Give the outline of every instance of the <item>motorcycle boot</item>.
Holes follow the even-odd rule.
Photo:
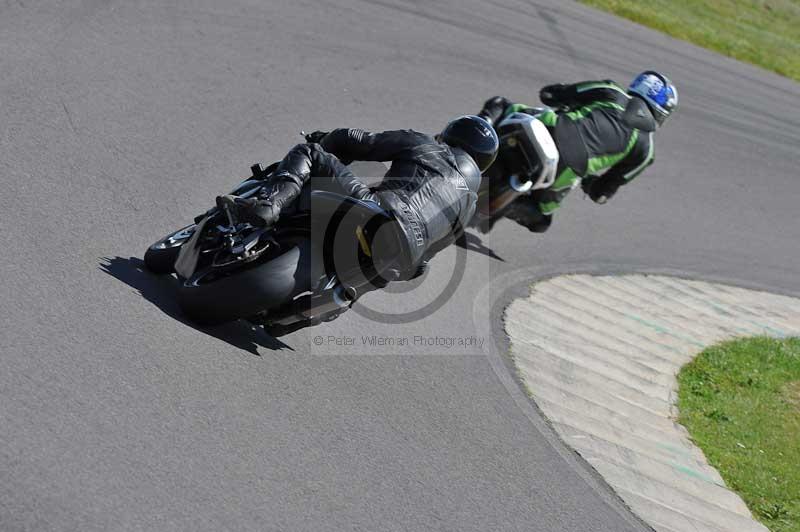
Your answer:
[[[251,224],[257,227],[270,227],[277,221],[284,206],[292,202],[300,194],[300,187],[292,181],[281,181],[264,186],[256,198],[243,198],[230,195],[221,196],[216,199],[219,207],[227,210],[237,219]]]

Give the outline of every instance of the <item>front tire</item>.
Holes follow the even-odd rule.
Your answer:
[[[183,311],[191,320],[204,325],[215,325],[255,315],[262,311],[277,307],[310,289],[311,274],[310,241],[305,238],[290,245],[273,259],[250,266],[223,277],[214,277],[217,273],[212,269],[205,269],[184,280],[179,288],[178,301]]]
[[[152,272],[158,274],[170,274],[174,272],[174,266],[180,252],[182,244],[189,240],[193,234],[196,224],[192,224],[168,235],[151,245],[147,250],[144,256],[144,262],[147,268]]]

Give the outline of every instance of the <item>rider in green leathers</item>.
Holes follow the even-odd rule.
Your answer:
[[[579,184],[592,200],[602,204],[612,197],[620,187],[630,182],[654,161],[653,133],[658,129],[675,109],[678,100],[677,91],[668,78],[656,72],[648,71],[641,74],[632,82],[627,91],[611,80],[548,85],[539,92],[542,103],[551,108],[544,111],[497,96],[486,101],[480,115],[494,125],[513,112],[536,114],[549,130],[558,149],[560,157],[556,180],[551,187],[520,196],[499,214],[517,222],[534,232],[545,232],[552,223],[553,215],[566,195]],[[507,160],[499,156],[493,166],[485,173],[490,176],[506,176],[516,173]]]

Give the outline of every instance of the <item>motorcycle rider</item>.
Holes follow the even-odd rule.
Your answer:
[[[675,109],[678,102],[677,90],[667,77],[655,71],[645,71],[635,78],[626,92],[620,85],[610,80],[548,85],[540,90],[541,102],[552,108],[544,111],[497,96],[486,101],[479,115],[494,125],[511,113],[522,112],[537,115],[551,133],[560,154],[556,180],[551,187],[520,196],[501,213],[534,232],[544,232],[550,227],[554,213],[568,193],[580,183],[583,189],[593,201],[603,204],[613,197],[620,187],[631,181],[654,161],[654,145],[653,134],[666,120]],[[506,177],[516,172],[503,157],[499,157],[486,174]],[[483,228],[487,233],[492,223]]]
[[[296,199],[307,182],[315,189],[333,190],[361,200],[375,202],[394,215],[407,242],[407,257],[397,257],[394,280],[410,279],[421,273],[426,262],[437,252],[456,240],[474,213],[481,174],[495,159],[499,142],[494,130],[484,118],[468,115],[452,120],[436,138],[410,129],[372,133],[359,129],[336,129],[329,133],[316,132],[307,136],[308,143],[296,145],[280,163],[256,198],[220,197],[221,201],[234,208],[237,216],[255,225],[270,226],[276,222],[282,210]],[[375,188],[369,188],[345,166],[355,161],[391,161],[391,166],[384,178]]]

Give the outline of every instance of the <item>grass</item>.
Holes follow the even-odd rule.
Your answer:
[[[728,486],[739,493],[757,518],[773,532],[800,532],[800,338],[781,340],[759,337],[732,341],[709,348],[682,369],[678,377],[680,421],[689,431],[694,441],[703,451],[711,464],[718,469]]]
[[[722,53],[731,57],[760,66],[796,80],[800,80],[800,0],[580,0],[586,4],[591,5],[661,31],[670,35]]]

